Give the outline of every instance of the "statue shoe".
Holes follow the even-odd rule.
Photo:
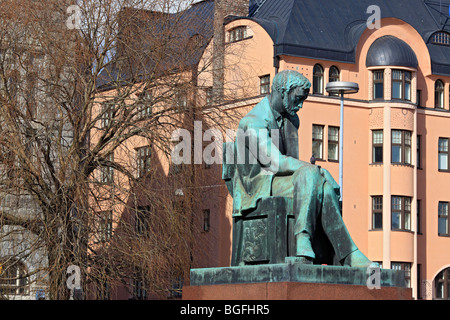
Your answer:
[[[286,257],[285,260],[286,263],[289,263],[294,264],[292,263],[301,264],[307,264],[312,265],[313,263],[313,259],[309,257],[301,256],[295,256],[290,257]]]
[[[346,266],[361,268],[369,268],[367,267],[379,268],[378,264],[373,262],[366,257],[360,250],[355,250],[347,256],[344,260],[343,265]]]
[[[296,256],[299,257],[303,257],[310,258],[312,261],[315,257],[315,254],[312,248],[310,238],[308,234],[306,233],[299,233],[296,237]]]

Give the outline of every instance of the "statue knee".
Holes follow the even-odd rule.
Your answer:
[[[323,180],[323,176],[321,175],[319,167],[312,165],[306,165],[295,172],[294,177],[294,184],[298,184],[302,187],[306,185],[316,185],[322,181]]]

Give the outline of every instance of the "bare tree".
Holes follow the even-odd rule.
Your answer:
[[[0,286],[25,278],[45,286],[51,300],[68,298],[66,269],[70,265],[79,266],[82,272],[82,288],[88,298],[107,298],[112,285],[126,284],[138,299],[150,291],[165,296],[171,293],[174,279],[186,279],[197,238],[198,215],[194,214],[201,194],[201,171],[198,166],[177,166],[172,163],[167,174],[173,143],[170,138],[175,129],[183,128],[193,133],[196,119],[220,128],[234,117],[210,101],[209,88],[198,81],[200,75],[211,71],[211,54],[205,54],[212,36],[213,7],[206,2],[192,6],[189,0],[86,0],[71,8],[68,0],[29,1],[0,1],[0,4],[0,174],[0,257],[3,268],[0,278]],[[34,266],[21,272],[14,264],[25,260]]]

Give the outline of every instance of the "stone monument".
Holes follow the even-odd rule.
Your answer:
[[[314,296],[319,299],[345,298],[344,291],[348,293],[350,299],[361,298],[361,290],[365,292],[368,299],[376,297],[370,287],[405,288],[404,272],[380,269],[378,265],[369,260],[355,245],[342,219],[339,197],[340,188],[328,171],[311,163],[299,160],[298,141],[299,118],[297,113],[307,98],[311,84],[304,76],[294,70],[285,70],[274,76],[271,93],[260,102],[240,121],[235,141],[224,143],[223,178],[233,199],[233,234],[231,267],[225,268],[195,269],[191,271],[190,287],[186,288],[186,299],[206,297],[214,299],[214,286],[222,285],[217,299],[228,298],[224,292],[230,292],[230,298],[238,299],[236,287],[254,288],[255,299],[261,299],[260,292],[265,292],[264,298],[303,299]],[[346,285],[333,296],[323,294],[324,285]],[[409,291],[391,291],[393,298],[408,298]],[[312,286],[321,290],[322,294],[311,294],[311,288],[306,290],[304,286]],[[383,297],[387,299],[388,295],[385,288]],[[253,298],[244,293],[243,298]],[[284,293],[295,292],[294,296]],[[258,289],[263,284],[268,284]]]

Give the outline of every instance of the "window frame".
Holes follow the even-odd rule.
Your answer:
[[[446,236],[446,237],[450,236],[450,228],[449,209],[450,203],[446,201],[439,201],[438,205],[438,236]],[[445,222],[446,231],[445,233],[441,233],[439,230],[440,230],[440,223],[441,219],[446,219],[444,220]],[[441,208],[441,204],[445,204],[446,206],[446,210],[445,214],[442,214]]]
[[[417,89],[416,92],[416,104],[418,107],[422,107],[422,91],[421,89]]]
[[[416,135],[416,165],[417,169],[422,169],[421,165],[422,165],[421,157],[422,157],[421,153],[422,143],[422,135]]]
[[[393,96],[394,90],[394,86],[395,82],[400,84],[401,92],[400,97],[392,97],[392,100],[400,100],[411,101],[412,81],[412,72],[410,71],[404,70],[394,69],[392,70],[391,81],[391,91]],[[394,79],[394,76],[395,72],[399,72],[401,76],[401,79]],[[410,99],[406,98],[406,87],[407,83],[409,86],[409,98]],[[408,73],[409,75],[409,80],[406,79],[406,74]]]
[[[434,287],[435,293],[435,299],[442,300],[449,300],[450,298],[450,268],[446,268],[439,272],[436,276],[434,280],[435,284],[435,289]],[[437,287],[442,284],[443,292],[443,297],[438,297],[437,291]]]
[[[111,102],[103,102],[101,105],[101,128],[103,129],[111,127],[113,123],[114,118],[116,109],[115,104]]]
[[[370,230],[382,230],[383,228],[383,196],[372,196],[372,229]],[[380,222],[381,226],[376,226],[376,215],[380,215]],[[377,202],[378,199],[378,204]]]
[[[339,68],[333,65],[329,68],[328,81],[329,83],[339,81],[340,79],[340,72]],[[329,95],[332,96],[339,96],[339,94],[335,92],[330,92]],[[332,72],[335,71],[334,73]]]
[[[99,224],[99,228],[98,233],[99,231],[98,241],[104,243],[110,242],[111,239],[113,234],[113,215],[112,210],[107,210],[99,212],[98,220]]]
[[[137,117],[140,121],[142,119],[147,119],[151,117],[153,112],[153,96],[150,92],[146,91],[141,93],[138,96],[138,104]]]
[[[384,100],[384,85],[385,87],[384,80],[384,69],[380,69],[382,70],[373,70],[372,74],[373,84],[373,92],[372,96],[373,100]],[[380,84],[381,82],[382,88],[382,97],[376,97],[376,91],[377,93],[376,86],[378,84]],[[381,79],[377,79],[376,75],[379,74],[381,75]]]
[[[10,260],[5,262],[0,260],[0,265],[2,265],[2,271],[0,272],[0,276],[6,276],[5,280],[0,277],[0,292],[6,296],[13,295],[29,295],[30,283],[27,269],[24,263],[16,260],[12,261]]]
[[[148,294],[144,280],[134,278],[133,280],[132,278],[133,284],[132,283],[133,289],[133,298],[137,300],[147,300],[147,296]]]
[[[137,236],[144,236],[148,235],[149,231],[149,218],[151,210],[149,205],[145,206],[139,206],[136,208],[134,226],[135,224],[135,232]]]
[[[241,25],[228,30],[228,43],[233,43],[237,42],[250,38],[248,35],[247,28],[247,26],[243,26]]]
[[[440,45],[444,45],[449,46],[450,44],[450,34],[446,32],[442,31],[437,31],[439,32],[435,32],[431,37],[431,43],[433,44]]]
[[[372,130],[372,164],[382,164],[383,162],[384,151],[383,147],[384,143],[384,133],[383,129],[375,129],[377,130]],[[381,161],[376,161],[376,148],[381,148]],[[377,132],[381,132],[381,143],[375,143],[375,133],[379,133]]]
[[[422,201],[421,199],[417,199],[416,202],[416,207],[417,205],[416,212],[416,230],[417,234],[422,234],[421,214],[422,210]]]
[[[450,172],[450,160],[449,141],[450,139],[445,137],[439,137],[438,140],[438,171],[441,172]],[[447,160],[446,164],[447,168],[446,169],[442,169],[440,165],[441,164],[440,159],[441,154],[446,154],[447,158]],[[441,150],[441,140],[445,140],[446,142],[446,150]]]
[[[110,184],[114,182],[114,167],[109,165],[102,165],[100,168],[100,182],[104,184]],[[114,163],[114,153],[110,153],[106,158],[107,159],[104,160],[109,162]]]
[[[211,229],[211,219],[210,221],[211,215],[211,210],[209,209],[203,209],[203,229],[202,227],[203,232],[209,232]]]
[[[189,110],[189,102],[188,91],[184,88],[181,86],[175,89],[175,103],[176,109],[180,114]]]
[[[213,104],[214,99],[213,94],[213,87],[211,86],[207,87],[206,86],[204,90],[205,92],[205,105],[209,106]]]
[[[444,95],[445,89],[445,82],[439,79],[435,81],[435,103],[434,105],[435,109],[444,109],[445,103],[445,99]]]
[[[412,132],[407,130],[392,129],[391,134],[391,162],[392,164],[401,165],[407,165],[411,166],[412,164],[412,151],[411,147],[412,143]],[[394,161],[394,155],[393,148],[396,147],[400,147],[400,157],[399,161]],[[401,134],[401,142],[399,143],[394,143],[394,132],[400,132]],[[408,148],[409,150],[409,161],[407,161],[406,157]],[[407,143],[407,134],[409,134],[409,143]]]
[[[259,77],[260,81],[260,95],[268,95],[270,92],[270,74],[268,74]]]
[[[324,131],[325,125],[313,124],[312,131],[312,154],[316,160],[324,160]],[[315,138],[314,128],[316,127],[321,129],[321,139]],[[314,147],[315,143],[319,143],[320,145],[320,157],[314,153]]]
[[[405,281],[408,288],[412,287],[411,286],[411,263],[407,262],[402,262],[392,261],[391,264],[391,270],[399,270],[404,271],[405,275]]]
[[[336,126],[328,126],[328,140],[327,153],[327,157],[328,161],[333,162],[339,162],[339,156],[340,158],[339,149],[339,142],[340,144],[339,138],[340,132],[340,128]],[[334,146],[336,149],[336,155],[337,155],[336,159],[330,159],[330,146]],[[335,140],[330,140],[330,129],[336,129],[337,131],[337,139]]]
[[[411,197],[403,196],[391,195],[391,231],[411,231],[411,207],[412,199]],[[394,228],[393,224],[394,218],[393,220],[394,214],[400,214],[400,220],[398,228]],[[394,199],[396,198],[400,199],[399,206],[400,204],[400,209],[394,208]],[[407,201],[408,199],[409,204],[407,208]]]
[[[151,154],[152,154],[150,145],[145,146],[139,147],[134,150],[136,150],[137,172],[137,178],[142,178],[146,176],[150,171],[151,167]]]
[[[315,64],[313,68],[313,94],[322,95],[324,94],[324,69],[322,65],[320,64]]]

